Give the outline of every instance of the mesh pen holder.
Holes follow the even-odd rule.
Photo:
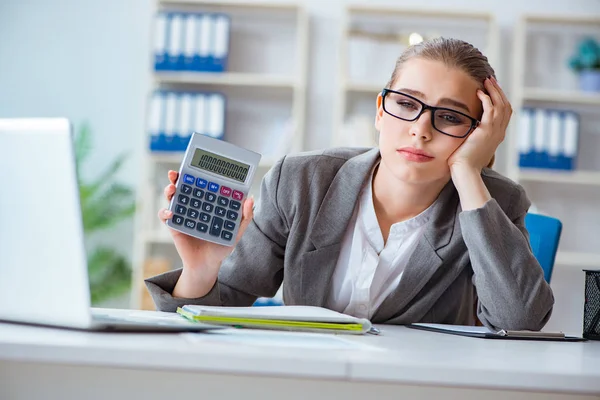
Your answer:
[[[585,283],[585,299],[583,325],[583,337],[592,340],[600,340],[600,270],[583,270],[586,272]]]

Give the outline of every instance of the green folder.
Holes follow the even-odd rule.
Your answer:
[[[372,324],[366,319],[357,318],[320,307],[306,306],[276,306],[254,307],[221,307],[189,305],[177,309],[178,313],[189,320],[218,325],[237,327],[309,332],[324,332],[354,334],[362,334],[368,332]]]

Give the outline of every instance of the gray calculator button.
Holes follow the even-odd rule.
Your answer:
[[[210,214],[205,213],[201,213],[200,216],[200,221],[207,223],[210,222],[210,218],[211,218]]]
[[[224,223],[224,229],[232,231],[235,229],[235,223],[231,221],[227,220],[225,220]]]
[[[175,212],[176,214],[185,215],[187,210],[184,206],[177,204],[175,207]]]
[[[237,201],[231,200],[230,203],[229,207],[234,210],[237,211],[239,211],[241,207],[241,203]]]
[[[172,222],[177,225],[182,225],[184,221],[184,217],[183,217],[179,215],[174,215],[172,218]]]
[[[228,210],[227,213],[227,218],[231,220],[236,220],[238,217],[238,213],[234,211],[230,210]]]
[[[226,198],[222,196],[219,196],[218,199],[218,204],[224,207],[227,207],[229,204],[229,199]]]
[[[190,199],[189,197],[182,194],[179,194],[178,198],[178,202],[184,205],[186,205],[188,204]]]
[[[214,207],[213,205],[205,202],[202,206],[202,210],[208,212],[212,212]]]
[[[199,211],[191,208],[187,211],[187,216],[191,218],[192,219],[197,219],[199,215]]]
[[[194,189],[194,191],[193,195],[199,199],[202,199],[204,195],[204,190],[200,189]]]
[[[185,226],[190,229],[194,229],[196,225],[196,222],[190,219],[185,219]]]
[[[210,235],[216,236],[220,236],[223,224],[223,219],[217,217],[213,217],[210,228]]]
[[[225,217],[226,215],[226,209],[221,207],[218,207],[218,205],[215,209],[215,214],[220,217]]]
[[[190,201],[190,206],[197,209],[200,209],[202,203],[197,199],[193,198]]]
[[[221,238],[228,241],[232,241],[231,240],[233,236],[232,232],[226,231],[224,229],[221,233]]]
[[[191,194],[192,190],[192,187],[184,184],[182,184],[180,189],[182,193],[183,193],[187,195]]]
[[[205,201],[207,201],[213,203],[216,199],[217,196],[215,194],[211,193],[206,193],[205,197]]]
[[[204,233],[208,232],[208,225],[200,222],[198,222],[197,225],[196,229],[201,232]]]

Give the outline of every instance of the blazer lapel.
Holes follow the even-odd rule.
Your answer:
[[[449,243],[453,234],[459,201],[454,184],[450,180],[440,194],[433,207],[432,214],[423,234],[418,241],[414,250],[409,258],[398,287],[386,298],[372,317],[372,321],[387,321],[404,313],[406,307],[424,287],[443,263],[437,251]],[[423,313],[427,312],[429,308],[424,307]]]
[[[348,224],[351,218],[360,193],[380,155],[377,147],[347,161],[340,169],[331,184],[323,200],[309,233],[309,237],[315,249],[304,254],[301,261],[302,269],[302,291],[304,304],[318,306],[324,306],[326,301],[331,280],[341,248],[341,242]]]

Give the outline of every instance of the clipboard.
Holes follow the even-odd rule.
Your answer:
[[[572,342],[587,341],[586,337],[568,336],[561,332],[532,331],[520,330],[522,331],[512,330],[506,330],[492,331],[486,327],[478,326],[452,325],[444,324],[422,323],[415,323],[406,325],[408,328],[448,334],[487,339],[527,340],[534,340]]]

